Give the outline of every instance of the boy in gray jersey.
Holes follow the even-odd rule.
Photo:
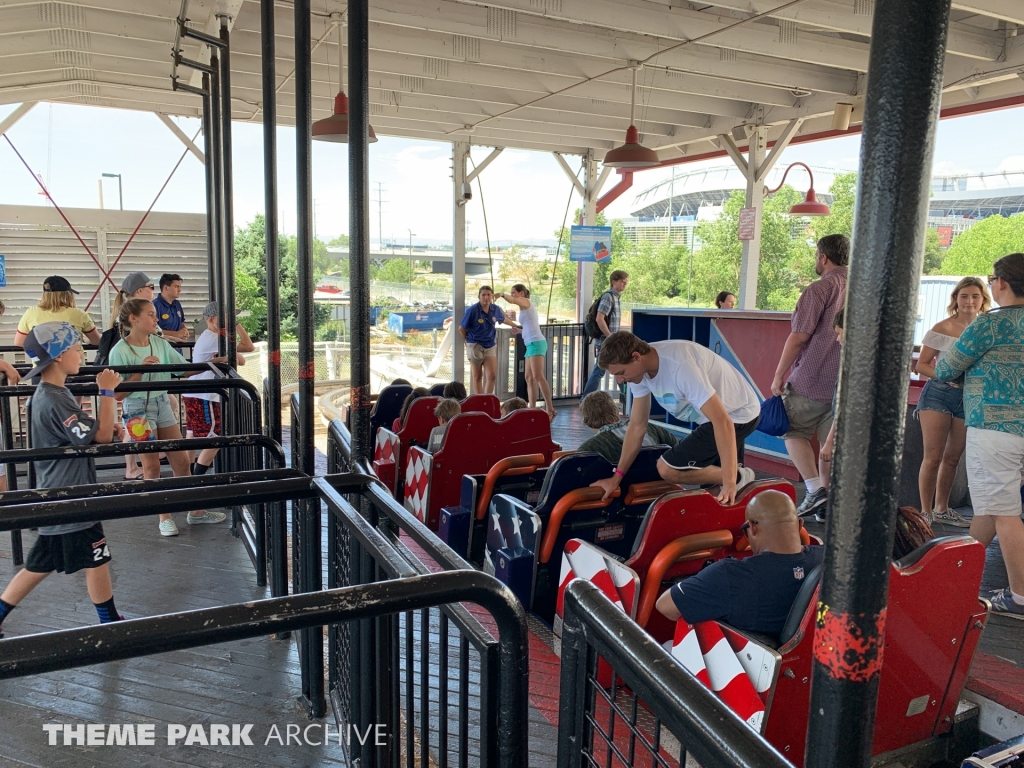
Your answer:
[[[99,388],[99,412],[96,419],[84,411],[65,385],[67,376],[77,374],[84,358],[80,333],[67,322],[50,322],[35,326],[25,338],[24,349],[36,365],[24,378],[42,377],[31,398],[32,432],[34,445],[39,448],[76,446],[112,442],[115,410],[114,390],[122,380],[116,372],[104,369],[95,379]],[[101,523],[82,522],[40,527],[38,538],[26,558],[25,568],[14,577],[0,596],[0,623],[40,583],[53,571],[71,574],[85,568],[87,588],[101,623],[121,620],[114,603],[108,564],[111,558]],[[38,488],[53,488],[97,483],[93,458],[72,458],[35,461]]]

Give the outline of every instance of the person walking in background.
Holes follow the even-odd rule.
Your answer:
[[[492,287],[485,285],[478,290],[478,302],[467,308],[458,329],[459,334],[466,340],[466,353],[471,369],[471,394],[494,394],[497,374],[496,325],[505,321],[505,316],[500,307],[493,303],[494,296]]]
[[[844,308],[850,245],[849,239],[843,235],[829,235],[818,240],[815,261],[815,272],[821,279],[811,283],[803,292],[791,317],[791,332],[786,341],[771,387],[772,394],[782,397],[791,428],[783,437],[788,452],[805,483],[807,494],[797,513],[802,516],[818,512],[827,504],[829,478],[826,469],[817,462],[810,440],[816,434],[820,444],[824,443],[832,422],[832,402],[838,379],[841,349],[832,325],[836,314]]]
[[[1024,253],[1014,253],[997,260],[988,279],[992,297],[1000,308],[979,315],[963,332],[935,369],[935,379],[949,383],[964,376],[963,397],[967,429],[966,458],[969,485],[974,512],[969,534],[987,547],[997,535],[1010,585],[988,595],[993,611],[1024,618],[1024,522],[1022,518],[1021,481],[1024,476],[1024,302]]]
[[[187,428],[196,438],[222,436],[220,397],[216,393],[183,393]],[[196,341],[193,351],[193,362],[227,363],[227,357],[219,355],[219,323],[217,302],[208,302],[203,313],[207,328]],[[236,350],[236,363],[239,367],[246,363],[242,353],[254,352],[255,346],[244,328],[239,322],[236,326],[237,341]],[[191,475],[206,474],[220,449],[208,448],[200,452],[191,466]],[[214,380],[214,371],[206,371],[190,377],[194,380]]]
[[[736,296],[732,293],[727,291],[722,291],[716,296],[715,303],[716,308],[721,309],[735,309]]]
[[[179,299],[182,288],[182,280],[179,274],[165,273],[159,278],[159,294],[152,299],[157,312],[158,324],[162,331],[165,338],[171,341],[187,341],[190,335],[185,320],[184,312]]]
[[[43,293],[37,305],[26,310],[20,320],[14,338],[14,345],[22,347],[28,334],[36,325],[49,322],[66,322],[70,325],[92,344],[98,344],[101,337],[91,317],[84,311],[76,307],[75,297],[78,293],[63,276],[56,276],[47,277],[43,284]]]
[[[517,305],[521,309],[518,320],[522,330],[523,340],[526,346],[525,357],[525,374],[527,389],[527,407],[534,407],[539,389],[550,419],[554,420],[556,413],[554,409],[550,385],[546,379],[544,370],[547,350],[547,342],[540,328],[539,317],[537,309],[530,300],[530,290],[521,284],[517,284],[512,287],[510,295],[500,291],[497,296]]]
[[[130,299],[121,305],[119,320],[120,326],[127,331],[125,336],[110,352],[110,363],[114,366],[139,366],[185,364],[185,360],[167,341],[157,335],[157,316],[152,302],[142,299]],[[171,409],[167,391],[152,390],[121,394],[124,426],[130,440],[140,443],[160,439],[182,439],[177,413]],[[189,456],[186,451],[168,451],[166,456],[175,477],[190,476]],[[224,521],[227,515],[220,512],[199,510],[187,513],[187,524],[218,523]],[[141,454],[145,479],[157,479],[160,475],[160,459],[157,453]],[[172,374],[164,372],[130,374],[125,381],[169,381]],[[171,515],[167,513],[160,515],[159,531],[162,536],[177,536],[178,529]]]
[[[935,368],[965,330],[978,315],[990,309],[991,301],[984,282],[978,277],[964,277],[954,288],[947,311],[948,316],[925,333],[915,371],[928,379],[920,395],[915,414],[921,425],[924,455],[919,472],[920,509],[935,522],[966,528],[971,523],[950,507],[949,498],[959,463],[965,449],[967,430],[965,423],[962,383],[955,381],[947,383],[935,380]]]
[[[602,295],[599,301],[594,319],[603,336],[594,340],[594,363],[580,397],[584,397],[592,392],[597,391],[604,376],[604,370],[600,368],[599,363],[601,345],[605,339],[620,328],[621,316],[620,298],[628,285],[629,274],[622,270],[614,270],[610,276],[610,287]]]

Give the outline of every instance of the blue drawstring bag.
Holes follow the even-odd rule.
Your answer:
[[[757,430],[771,436],[779,437],[789,431],[790,423],[784,404],[780,396],[773,396],[762,402],[760,419]]]

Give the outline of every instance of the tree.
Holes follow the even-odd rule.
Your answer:
[[[636,246],[626,238],[623,225],[617,221],[612,221],[612,255],[610,261],[595,264],[593,287],[593,296],[584,302],[587,307],[609,287],[609,276],[612,270],[620,268],[619,259],[632,253]],[[555,271],[555,277],[559,284],[556,290],[556,295],[567,298],[576,298],[578,264],[569,260],[570,228],[565,228],[561,234],[562,245]],[[607,218],[603,212],[599,212],[596,217],[596,226],[608,226]],[[583,212],[578,208],[573,215],[573,221],[578,221]],[[556,230],[554,234],[557,238],[560,232]]]
[[[813,247],[807,243],[807,237],[792,237],[794,221],[787,211],[804,197],[790,186],[784,186],[780,191],[766,199],[762,217],[762,234],[756,306],[761,309],[793,309],[802,289],[814,279],[813,264]],[[737,237],[739,214],[745,203],[744,192],[736,191],[726,200],[719,219],[697,225],[696,236],[702,245],[693,255],[692,295],[697,303],[710,306],[718,293],[723,290],[738,293],[742,250],[742,244]],[[679,280],[685,292],[689,274],[689,263],[679,263]]]
[[[252,315],[244,326],[256,340],[266,339],[266,286],[267,282],[266,263],[265,218],[258,214],[248,226],[235,230],[235,270],[236,294],[239,309],[250,311]],[[280,234],[278,239],[280,276],[279,286],[282,340],[295,340],[298,328],[298,292],[296,246],[296,238]],[[325,272],[324,266],[330,263],[325,244],[315,239],[312,244],[314,259],[314,284]],[[314,326],[329,321],[330,311],[328,306],[314,304]]]
[[[831,215],[823,217],[812,218],[809,227],[815,241],[829,234],[842,234],[852,238],[856,194],[857,178],[857,172],[836,174],[828,192],[833,196],[833,201],[830,205]]]
[[[326,245],[333,247],[348,247],[350,244],[350,237],[346,234],[342,234],[329,241]]]
[[[414,271],[410,262],[405,259],[390,259],[385,261],[377,273],[374,279],[384,282],[406,284],[411,282],[414,277]]]
[[[1005,255],[1024,251],[1024,214],[1017,214],[1009,217],[992,216],[982,220],[969,229],[955,237],[941,265],[941,274],[952,275],[989,275],[994,262]]]
[[[537,259],[529,254],[521,246],[517,245],[502,255],[502,260],[498,267],[497,275],[503,282],[524,284],[532,293],[549,277],[550,265],[546,260]]]
[[[944,256],[941,246],[937,230],[929,227],[926,231],[926,237],[924,247],[924,256],[922,269],[923,273],[929,275],[936,274],[940,274]]]

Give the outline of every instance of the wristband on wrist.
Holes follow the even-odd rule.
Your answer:
[[[99,389],[99,397],[115,397],[115,392],[111,389]]]
[[[621,471],[617,466],[613,471],[615,475],[617,475],[620,477],[624,477],[625,473]]]

